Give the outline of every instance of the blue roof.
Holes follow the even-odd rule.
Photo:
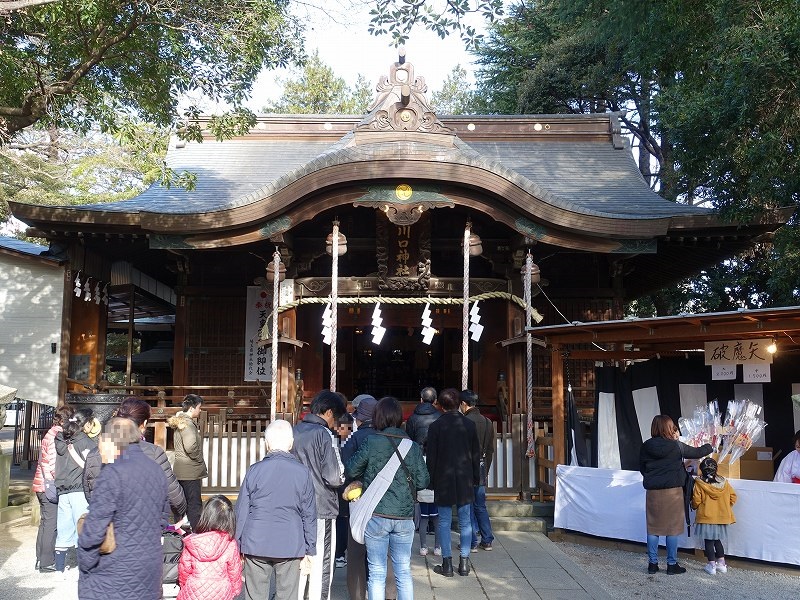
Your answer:
[[[0,248],[15,251],[24,254],[34,256],[39,256],[44,252],[48,250],[48,247],[42,245],[29,242],[8,236],[0,236]]]

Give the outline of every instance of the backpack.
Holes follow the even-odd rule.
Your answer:
[[[162,534],[162,546],[164,558],[162,577],[162,584],[177,584],[178,580],[178,565],[183,548],[183,541],[182,536],[177,533],[167,531]]]

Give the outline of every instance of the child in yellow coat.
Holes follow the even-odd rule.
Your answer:
[[[709,457],[701,461],[699,468],[702,475],[696,478],[692,496],[691,506],[696,509],[696,516],[695,537],[704,540],[705,552],[708,562],[704,569],[708,574],[727,573],[727,567],[724,556],[723,540],[727,541],[727,526],[736,522],[732,508],[736,501],[737,495],[727,479],[717,475],[717,462]]]

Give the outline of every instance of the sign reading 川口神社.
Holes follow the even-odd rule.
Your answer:
[[[764,339],[732,340],[705,342],[705,365],[733,365],[737,364],[752,365],[763,365],[772,363],[772,354],[767,351],[767,347],[774,341],[769,338]]]

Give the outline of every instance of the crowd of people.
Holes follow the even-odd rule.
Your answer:
[[[398,399],[362,394],[349,403],[342,394],[323,389],[312,400],[310,410],[294,427],[287,421],[273,420],[265,430],[266,456],[248,468],[234,506],[226,496],[214,495],[203,503],[201,482],[207,475],[198,421],[203,400],[191,393],[167,424],[174,430],[174,459],[171,463],[163,449],[144,440],[151,406],[141,399],[127,398],[102,428],[89,409],[57,408],[52,426],[43,439],[33,487],[41,509],[35,569],[69,578],[70,565],[77,565],[80,599],[161,599],[164,568],[163,536],[184,534],[177,570],[178,600],[269,599],[272,590],[278,600],[329,600],[335,568],[345,568],[351,600],[413,599],[411,564],[416,531],[420,556],[429,555],[428,536],[434,534],[435,572],[446,577],[470,574],[470,552],[491,551],[493,538],[485,497],[486,478],[495,447],[493,423],[479,413],[477,395],[469,390],[427,388],[421,391],[419,404],[406,423]],[[450,532],[454,505],[458,513],[459,561],[454,567]]]

